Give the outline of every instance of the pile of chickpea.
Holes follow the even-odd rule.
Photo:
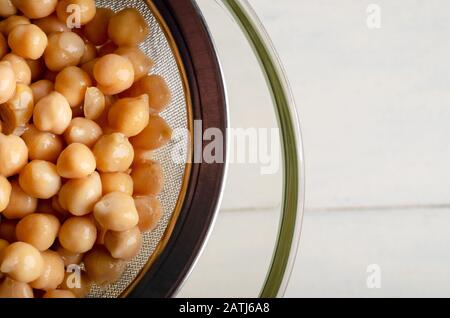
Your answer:
[[[96,7],[94,0],[1,0],[0,5],[0,282],[0,297],[29,298],[33,297],[56,298],[86,297],[93,284],[105,285],[117,281],[122,275],[127,263],[139,253],[142,241],[142,233],[154,230],[162,215],[162,207],[157,198],[163,187],[163,175],[161,165],[151,159],[152,152],[170,142],[172,130],[163,118],[158,115],[170,104],[171,94],[166,81],[159,75],[149,75],[154,64],[137,46],[150,35],[149,26],[136,9],[128,8],[116,13],[108,9]],[[72,273],[66,269],[74,264],[84,266],[77,285],[68,281]],[[78,26],[68,24],[74,4],[79,7]]]

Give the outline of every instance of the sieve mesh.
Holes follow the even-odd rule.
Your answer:
[[[151,73],[163,76],[167,81],[173,95],[171,104],[161,115],[173,129],[188,129],[188,117],[186,97],[183,87],[182,77],[180,74],[176,58],[161,26],[144,0],[96,0],[97,7],[107,7],[115,11],[119,11],[124,8],[134,8],[140,11],[150,26],[151,34],[141,46],[142,50],[155,61],[155,66]],[[143,236],[143,244],[140,254],[128,264],[123,276],[119,281],[106,287],[94,286],[89,297],[95,297],[112,298],[119,297],[134,280],[148,261],[163,236],[177,203],[182,186],[185,172],[185,166],[171,159],[171,150],[173,143],[154,153],[154,159],[160,162],[164,171],[165,185],[159,198],[164,209],[163,217],[155,230]]]

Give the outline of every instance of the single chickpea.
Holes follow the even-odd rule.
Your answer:
[[[94,221],[89,217],[71,217],[62,225],[59,234],[59,241],[62,247],[71,252],[76,253],[84,253],[92,249],[95,243],[97,235],[97,230]]]
[[[41,276],[37,279],[31,282],[29,285],[35,289],[47,291],[56,289],[63,281],[65,276],[65,270],[64,263],[62,259],[58,253],[50,250],[42,252],[42,257],[44,261],[44,270]]]
[[[135,227],[129,230],[121,232],[108,231],[105,236],[105,246],[114,258],[126,260],[130,260],[137,256],[141,248],[142,244],[142,236],[140,231],[138,227]]]
[[[141,79],[148,74],[154,65],[154,61],[145,54],[137,47],[121,47],[114,52],[114,53],[126,58],[128,58],[133,65],[134,69],[135,78],[134,79],[135,82]]]
[[[0,63],[0,104],[4,103],[14,96],[16,87],[16,78],[15,73],[12,67],[11,63],[4,61]]]
[[[101,127],[95,122],[91,120],[79,117],[73,119],[64,134],[64,137],[67,144],[80,143],[85,145],[90,148],[94,146],[95,144],[103,134]]]
[[[13,15],[4,20],[0,22],[0,30],[2,34],[6,37],[8,37],[10,33],[16,26],[30,24],[30,20],[26,17],[25,16]]]
[[[114,173],[100,173],[102,184],[103,195],[113,192],[120,192],[125,193],[131,195],[133,194],[133,181],[130,175],[125,173],[118,172]]]
[[[86,270],[88,276],[91,280],[99,285],[105,285],[113,283],[119,280],[123,273],[126,267],[126,263],[122,260],[117,259],[113,258],[107,250],[102,247],[97,247],[85,255],[84,262]]]
[[[17,179],[11,181],[12,191],[11,189],[10,201],[6,209],[2,212],[3,216],[9,219],[20,219],[35,212],[37,208],[38,203],[37,199],[25,193],[21,188]]]
[[[57,161],[57,170],[59,175],[64,178],[74,179],[75,178],[83,178],[88,176],[94,172],[96,168],[96,161],[94,156],[92,152],[86,145],[79,143],[71,143],[67,148],[63,150]]]
[[[118,133],[113,133],[108,135],[104,135],[98,140],[93,149],[94,154],[97,162],[97,169],[102,172],[124,172],[129,169],[133,161],[134,155],[134,151],[132,146],[125,135]]]
[[[52,163],[40,160],[33,160],[22,169],[19,175],[19,183],[22,189],[29,195],[39,199],[48,199],[57,194],[61,186],[61,179],[57,172],[56,166]]]
[[[73,215],[78,216],[83,216],[88,214],[93,211],[95,204],[101,199],[102,193],[102,186],[100,177],[98,173],[96,172],[85,178],[77,179],[71,179],[63,185],[59,194],[59,202],[62,208],[68,211]]]
[[[17,25],[9,34],[8,39],[8,43],[13,53],[14,53],[24,58],[35,60],[40,58],[43,55],[48,43],[47,35],[38,27],[32,24]]]
[[[87,88],[91,86],[92,84],[89,74],[82,70],[81,68],[73,66],[69,66],[63,70],[57,75],[55,83],[55,90],[60,93],[66,98],[69,103],[71,107],[75,107],[79,106],[83,103]]]
[[[60,0],[57,6],[57,15],[60,21],[67,23],[72,22],[70,14],[73,14],[73,8],[71,11],[71,7],[76,6],[78,9],[80,14],[80,18],[79,22],[82,26],[86,24],[93,20],[96,14],[96,5],[94,0]],[[77,26],[74,23],[73,27]]]
[[[111,42],[108,42],[99,48],[98,52],[98,56],[101,57],[102,57],[109,54],[113,54],[118,48],[118,47],[115,43],[110,41]]]
[[[0,266],[0,271],[6,274],[11,278],[17,281],[25,283],[29,283],[39,278],[43,272],[44,268],[44,261],[40,251],[31,245],[23,242],[15,242],[5,248],[2,254],[2,260]]]
[[[87,42],[85,42],[85,48],[84,53],[81,59],[79,64],[82,65],[87,63],[97,58],[98,52],[96,46],[91,43]]]
[[[141,149],[150,150],[155,150],[160,148],[166,145],[171,141],[172,137],[172,130],[171,128],[164,119],[156,115],[154,115],[149,117],[149,123],[141,133],[134,137],[130,138],[130,141],[134,147]]]
[[[110,95],[118,94],[126,90],[132,86],[134,81],[134,69],[132,63],[128,59],[116,54],[108,54],[98,59],[94,66],[93,73],[99,89],[105,94]]]
[[[14,132],[17,128],[21,126],[25,126],[29,121],[33,115],[34,103],[33,93],[30,87],[26,85],[22,84],[17,84],[15,93],[13,97],[5,103],[0,105],[0,116],[3,121],[3,130],[6,134],[10,134]]]
[[[2,60],[10,62],[12,67],[15,74],[17,83],[25,84],[26,85],[30,85],[31,81],[31,70],[26,60],[23,58],[15,54],[11,53],[4,56]]]
[[[100,226],[108,230],[115,231],[125,231],[131,229],[137,225],[139,221],[139,217],[132,197],[127,194],[119,192],[115,192],[105,195],[94,207],[94,216]]]
[[[79,265],[81,262],[83,258],[84,254],[80,253],[75,253],[67,250],[61,246],[58,246],[57,250],[56,250],[62,259],[64,263],[64,266],[67,267],[71,265]]]
[[[119,46],[135,46],[139,44],[144,41],[149,34],[149,27],[143,16],[139,12],[139,11],[133,8],[126,8],[112,16],[109,23],[108,29],[108,33],[113,42]]]
[[[72,292],[77,298],[84,298],[88,296],[92,287],[92,282],[88,277],[85,271],[81,271],[81,276],[76,272],[66,272],[64,280],[60,287],[63,290]]]
[[[134,166],[132,170],[131,175],[134,185],[134,193],[140,195],[156,195],[160,194],[163,188],[164,184],[164,177],[162,168],[159,162],[151,161]]]
[[[106,105],[106,100],[104,95],[97,87],[91,87],[86,90],[84,106],[84,114],[85,118],[89,119],[94,120],[98,119],[103,113],[105,109]]]
[[[0,285],[0,298],[15,298],[19,299],[30,298],[34,298],[33,291],[33,289],[26,283],[16,281],[8,277],[4,279],[4,280]]]
[[[53,13],[56,9],[57,4],[58,0],[12,0],[12,1],[16,8],[23,12],[26,16],[33,19],[37,19],[46,17]]]
[[[57,92],[53,92],[40,100],[35,106],[33,114],[33,121],[37,129],[53,133],[57,135],[63,134],[64,132],[70,124],[72,117],[72,110],[68,102],[63,95]]]
[[[143,95],[136,98],[126,98],[118,100],[109,110],[108,119],[109,127],[116,131],[123,133],[125,136],[130,137],[138,135],[146,128],[149,122],[149,116],[150,116],[148,104],[148,95]]]
[[[29,158],[32,160],[42,160],[51,162],[55,163],[61,153],[63,149],[63,141],[60,136],[47,132],[43,132],[36,129],[33,125],[29,125],[28,128],[22,136],[22,138],[25,142],[28,148],[29,152]]]
[[[14,5],[11,0],[5,0],[0,2],[0,17],[6,18],[10,16],[14,15],[17,13],[17,9]]]
[[[27,59],[26,61],[31,71],[31,81],[34,82],[39,80],[44,76],[46,69],[45,63],[42,57],[41,59],[33,60]]]
[[[0,223],[0,238],[9,242],[10,243],[17,241],[15,231],[17,223],[18,222],[14,220],[10,220],[2,219]]]
[[[42,98],[48,95],[53,91],[54,91],[54,86],[53,82],[43,79],[45,80],[40,80],[32,84],[31,85],[30,87],[33,93],[33,98],[35,103],[39,102]]]
[[[24,141],[20,137],[13,135],[8,135],[0,134],[0,174],[6,177],[12,176],[16,174],[27,164],[28,160],[28,149]]]
[[[60,226],[59,220],[55,216],[48,214],[34,213],[27,216],[20,220],[16,227],[16,236],[18,240],[32,245],[40,251],[44,251],[50,248],[53,244],[57,236]]]
[[[97,8],[96,14],[93,20],[92,20],[84,26],[83,32],[86,38],[92,43],[97,46],[105,44],[108,40],[108,27],[110,19],[114,14],[112,10],[108,8]]]
[[[82,38],[74,32],[61,32],[49,35],[47,48],[45,50],[44,57],[47,68],[56,72],[60,71],[69,66],[75,66],[79,64],[84,54],[85,48],[85,44]]]
[[[6,209],[10,202],[10,198],[12,190],[12,187],[10,183],[6,177],[0,176],[0,213]]]
[[[71,30],[65,25],[67,24],[62,22],[57,18],[56,14],[49,15],[51,16],[32,21],[34,22],[32,23],[36,25],[48,35],[59,32],[67,32]]]
[[[43,296],[42,298],[48,298],[65,299],[76,298],[75,294],[73,292],[66,290],[50,290],[52,291],[47,291]]]
[[[0,32],[0,58],[2,58],[8,53],[9,49],[8,44],[4,36]]]

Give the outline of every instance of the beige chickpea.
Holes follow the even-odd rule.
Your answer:
[[[22,189],[28,194],[36,198],[43,199],[48,199],[57,194],[61,186],[61,179],[57,172],[55,164],[46,161],[38,160],[33,160],[22,169],[19,175],[19,183]]]
[[[102,172],[125,172],[132,164],[134,157],[134,150],[127,137],[120,133],[111,133],[113,134],[104,135],[98,140],[93,149],[97,164],[97,169]]]
[[[4,280],[0,285],[0,298],[34,298],[33,291],[29,284],[21,282],[16,281],[8,277],[4,279]]]
[[[24,141],[20,137],[13,135],[8,135],[0,134],[0,174],[6,177],[10,177],[16,174],[27,164],[28,158],[28,149]]]
[[[6,209],[9,204],[12,190],[12,187],[8,179],[0,175],[0,213]]]
[[[33,114],[33,121],[37,129],[53,133],[57,135],[63,134],[64,132],[70,124],[72,117],[72,110],[68,102],[63,95],[57,92],[52,92],[52,93],[41,99],[35,106]]]
[[[15,93],[13,97],[4,104],[0,104],[0,116],[3,122],[3,130],[6,134],[10,134],[14,132],[20,126],[24,127],[28,123],[31,118],[33,114],[34,104],[33,92],[29,86],[22,84],[17,84]]]
[[[33,95],[33,99],[35,103],[39,102],[42,98],[48,95],[53,91],[54,91],[54,83],[48,80],[43,79],[36,82],[30,85]]]
[[[121,47],[115,51],[115,54],[128,58],[133,65],[135,77],[133,81],[137,81],[147,75],[154,65],[154,61],[145,54],[137,47]]]
[[[69,103],[70,107],[76,107],[82,104],[84,100],[85,95],[87,88],[91,86],[92,82],[88,73],[87,73],[79,67],[71,66],[66,68],[59,73],[56,78],[55,85],[55,91],[59,92],[66,98]]]
[[[62,22],[57,18],[56,14],[55,14],[50,15],[50,16],[36,20],[33,21],[33,24],[37,25],[43,31],[48,35],[52,33],[61,32],[66,32],[71,30],[65,25],[67,24]]]
[[[2,61],[6,61],[10,62],[16,77],[16,82],[21,84],[30,85],[31,81],[31,70],[26,60],[23,58],[15,54],[11,53],[3,57]]]
[[[28,128],[22,136],[22,138],[25,142],[28,148],[29,152],[29,158],[32,160],[42,160],[51,162],[55,163],[63,149],[63,142],[61,137],[56,135],[49,132],[43,132],[36,129],[33,125],[29,125]]]
[[[40,251],[44,251],[50,248],[53,244],[57,236],[60,226],[59,220],[55,216],[48,214],[34,213],[27,216],[20,220],[16,227],[16,236],[18,240],[32,245]]]
[[[37,19],[46,17],[53,13],[56,9],[57,4],[58,0],[12,0],[12,1],[16,8],[23,12],[26,16],[33,19]]]
[[[89,87],[86,91],[84,103],[84,114],[85,118],[89,119],[94,120],[98,119],[103,113],[105,109],[106,105],[106,100],[104,95],[98,88],[94,87]]]
[[[38,203],[37,199],[25,193],[21,188],[17,179],[14,179],[11,183],[12,188],[9,203],[6,209],[2,212],[3,216],[9,219],[20,219],[35,212],[37,208]]]
[[[96,172],[85,178],[68,180],[63,186],[59,194],[59,202],[62,208],[68,211],[73,215],[78,216],[83,216],[88,214],[93,211],[95,204],[101,199],[102,193],[102,186],[100,177],[98,173]]]
[[[114,14],[112,10],[108,8],[97,8],[96,14],[93,20],[92,20],[84,26],[83,32],[85,36],[89,41],[95,45],[99,46],[105,44],[108,40],[108,27],[110,19]]]
[[[150,161],[145,163],[139,164],[133,167],[131,174],[134,184],[134,193],[140,195],[156,195],[160,194],[163,188],[164,184],[164,177],[163,173],[162,168],[159,162],[154,161]]]
[[[149,122],[149,118],[148,95],[143,95],[136,98],[124,98],[119,100],[109,109],[108,118],[109,127],[116,131],[123,133],[125,136],[130,137],[135,136],[142,132],[147,126]]]
[[[73,119],[64,134],[64,137],[67,144],[80,143],[85,145],[90,148],[94,146],[95,144],[103,134],[101,127],[95,122],[91,120],[82,117],[78,117]]]
[[[32,24],[17,25],[9,34],[8,39],[8,43],[13,53],[14,53],[24,58],[35,60],[40,58],[43,55],[48,43],[47,35],[38,27]]]
[[[39,58],[41,59],[33,60],[27,59],[26,61],[31,71],[31,81],[34,82],[39,80],[44,76],[46,69],[45,63],[43,58]]]
[[[35,289],[43,290],[47,291],[56,289],[63,281],[65,276],[65,270],[64,263],[62,259],[58,253],[50,250],[42,252],[41,254],[44,261],[44,268],[43,272],[39,278],[31,282],[29,285]]]
[[[2,34],[6,37],[8,37],[10,33],[16,26],[30,24],[30,20],[27,17],[18,15],[13,15],[4,20],[0,22],[0,30]]]
[[[71,217],[62,225],[59,234],[59,241],[62,247],[71,252],[76,253],[84,253],[92,249],[95,243],[97,236],[97,230],[94,221],[89,217]]]
[[[80,18],[79,24],[84,25],[88,23],[93,20],[96,14],[96,6],[94,0],[60,0],[57,7],[57,15],[60,21],[66,22],[70,22],[70,16],[74,12],[69,9],[75,5],[79,8]]]
[[[149,97],[149,106],[151,110],[151,113],[160,113],[170,105],[171,99],[171,92],[169,88],[167,83],[164,78],[158,75],[149,75],[144,77],[134,84],[128,91],[123,94],[126,97],[134,97],[139,96],[146,93]]]
[[[0,17],[1,17],[5,18],[16,14],[17,13],[17,9],[14,5],[11,0],[5,0],[0,2]]]
[[[126,8],[112,16],[109,23],[108,30],[108,36],[112,39],[114,43],[120,46],[135,46],[139,44],[145,40],[149,33],[149,27],[147,23],[139,11],[133,8]]]
[[[17,241],[17,240],[15,232],[17,221],[13,220],[7,220],[3,218],[0,223],[0,238],[9,242],[10,243]]]
[[[79,143],[71,143],[67,148],[63,150],[57,161],[57,170],[59,175],[64,178],[83,178],[88,176],[94,172],[96,167],[96,163],[95,158],[92,152],[86,145]]]
[[[130,260],[138,255],[142,244],[142,236],[140,231],[138,227],[135,227],[129,230],[120,232],[108,231],[105,236],[105,246],[114,258],[126,260]]]
[[[45,293],[42,298],[48,298],[65,299],[76,298],[75,294],[73,292],[66,290],[50,290]]]
[[[126,267],[126,263],[122,260],[113,258],[110,254],[105,248],[101,247],[97,247],[85,255],[84,262],[87,274],[92,281],[100,285],[105,285],[113,283],[119,280],[123,273]]]
[[[98,56],[101,57],[102,57],[109,54],[113,54],[118,48],[118,46],[113,42],[107,42],[107,43],[100,47],[98,51]]]
[[[61,32],[49,35],[47,48],[45,50],[44,57],[47,68],[53,71],[60,71],[69,66],[75,66],[79,64],[84,54],[85,48],[85,44],[82,38],[74,32]]]
[[[58,246],[56,252],[59,254],[63,261],[65,266],[67,267],[71,265],[76,265],[80,264],[83,258],[84,254],[80,253],[75,253],[67,250],[61,246]]]
[[[97,58],[98,54],[98,52],[96,46],[91,43],[87,42],[85,42],[85,48],[84,53],[81,59],[79,64],[82,65],[87,63]]]
[[[110,95],[118,94],[126,90],[132,86],[134,81],[134,69],[132,63],[128,59],[116,54],[108,54],[98,59],[94,66],[93,73],[99,89],[105,94]]]
[[[130,138],[130,141],[134,147],[141,149],[150,150],[155,150],[160,148],[166,145],[171,141],[172,137],[172,129],[164,119],[156,115],[152,115],[154,116],[150,116],[148,124],[145,128],[141,133],[134,137]]]
[[[11,64],[8,62],[4,61],[0,63],[0,104],[4,103],[14,96],[16,87],[16,76]]]
[[[0,271],[17,281],[25,283],[31,282],[38,278],[43,273],[44,267],[44,262],[42,257],[40,251],[31,245],[23,242],[15,242],[5,248],[2,254],[2,260],[0,266]]]
[[[66,272],[63,282],[60,287],[62,290],[69,291],[74,294],[78,298],[84,298],[88,296],[92,287],[92,281],[88,277],[85,271],[81,271],[81,276],[76,272]]]
[[[94,207],[94,216],[100,226],[108,230],[115,231],[126,231],[136,226],[140,220],[132,197],[127,194],[119,192],[114,192],[105,195]]]
[[[2,58],[8,53],[9,49],[8,44],[4,36],[0,32],[0,58]]]
[[[103,195],[113,192],[120,192],[125,193],[131,195],[133,194],[133,181],[130,175],[125,173],[117,172],[115,173],[101,173],[100,175],[102,183],[102,187]]]

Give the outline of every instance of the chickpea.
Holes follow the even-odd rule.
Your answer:
[[[67,32],[71,30],[65,25],[67,24],[62,22],[57,18],[56,14],[49,15],[51,16],[32,21],[34,22],[32,23],[36,25],[40,28],[48,35],[52,33],[63,32]]]
[[[33,114],[33,121],[37,129],[53,133],[57,135],[64,133],[64,132],[70,124],[72,117],[72,110],[68,102],[63,95],[57,92],[53,92],[40,100],[35,106]]]
[[[154,64],[153,60],[143,53],[139,48],[135,47],[121,47],[114,52],[123,57],[128,58],[133,65],[134,69],[135,78],[134,79],[135,82],[141,79],[148,74],[151,69],[153,68]]]
[[[97,87],[91,87],[87,89],[85,96],[84,110],[84,114],[85,118],[89,119],[94,120],[98,119],[103,113],[105,109],[106,100],[104,95]]]
[[[11,63],[4,61],[0,63],[0,104],[4,103],[14,96],[16,87],[16,79],[14,71],[12,67]]]
[[[93,71],[95,79],[98,83],[98,87],[104,94],[111,95],[118,94],[128,89],[133,85],[134,77],[134,69],[132,63],[127,58],[114,54],[109,54],[102,57],[95,63]]]
[[[108,40],[108,27],[110,19],[114,14],[112,10],[108,8],[97,8],[96,14],[93,20],[92,20],[84,26],[83,32],[85,36],[89,41],[95,45],[99,46],[105,44]]]
[[[35,103],[39,102],[42,98],[48,95],[53,91],[54,91],[54,86],[53,82],[43,79],[45,80],[40,80],[32,84],[31,85],[30,87],[33,93],[33,98]]]
[[[31,81],[34,82],[40,80],[44,75],[46,70],[45,63],[42,57],[41,59],[33,60],[27,59],[26,61],[31,71]]]
[[[66,98],[69,103],[71,107],[75,107],[79,106],[83,103],[87,88],[92,85],[92,82],[88,73],[87,73],[80,68],[73,66],[71,66],[66,68],[59,73],[56,78],[55,85],[55,90],[60,93]]]
[[[21,25],[25,25],[30,24],[30,20],[27,17],[23,16],[13,15],[4,20],[0,22],[0,30],[5,37],[8,37],[10,33],[16,26]]]
[[[63,261],[65,266],[67,267],[71,265],[76,265],[80,264],[83,258],[84,254],[79,253],[75,253],[67,250],[61,246],[58,246],[57,251],[58,255],[59,254]]]
[[[73,119],[64,134],[64,137],[67,144],[80,143],[85,145],[90,148],[93,147],[102,135],[103,133],[101,128],[98,124],[91,120],[80,117]]]
[[[84,53],[80,61],[81,66],[82,65],[87,63],[97,58],[98,52],[97,53],[97,48],[91,43],[86,42],[85,44],[85,48]]]
[[[54,216],[49,214],[34,213],[27,216],[20,220],[16,227],[16,236],[18,240],[32,245],[40,251],[44,251],[50,248],[53,244],[57,236],[59,230],[60,224],[58,219]]]
[[[163,188],[164,184],[164,177],[162,169],[160,163],[155,161],[144,163],[134,166],[131,174],[134,184],[134,193],[141,195],[156,195],[160,194]]]
[[[5,0],[0,2],[0,17],[1,17],[5,18],[16,14],[17,13],[17,9],[10,0]]]
[[[0,117],[2,118],[4,126],[3,127],[3,131],[8,134],[12,133],[20,126],[24,127],[32,117],[33,113],[34,106],[33,93],[30,87],[26,85],[22,84],[17,84],[15,93],[13,97],[5,103],[0,105]]]
[[[92,287],[92,282],[88,277],[85,271],[81,271],[80,277],[76,272],[66,272],[64,280],[60,288],[64,290],[72,292],[77,298],[84,298],[88,296]]]
[[[79,179],[73,179],[64,184],[59,194],[59,202],[62,208],[69,211],[72,215],[79,216],[83,216],[88,214],[93,211],[95,204],[101,199],[102,193],[102,186],[100,177],[98,173],[94,172],[93,174],[85,178]]]
[[[17,281],[25,283],[29,283],[40,277],[44,269],[44,261],[38,249],[29,244],[22,242],[15,242],[5,248],[2,254],[2,260],[0,266],[0,271],[6,274],[11,278]]]
[[[17,223],[16,221],[12,220],[1,219],[3,220],[0,223],[0,238],[9,242],[10,243],[17,241],[15,230]]]
[[[31,124],[22,136],[22,138],[25,142],[28,148],[29,152],[29,158],[32,160],[42,160],[51,162],[55,164],[63,148],[63,142],[60,136],[47,132],[43,132],[38,130]]]
[[[40,160],[33,160],[22,169],[19,175],[19,184],[24,191],[31,196],[41,199],[48,199],[57,194],[61,186],[61,179],[57,172],[56,166],[52,163]]]
[[[6,209],[9,204],[12,190],[12,187],[10,183],[6,177],[0,176],[0,213]]]
[[[116,259],[111,256],[107,250],[102,247],[96,247],[85,256],[84,261],[86,271],[90,279],[96,283],[100,285],[105,285],[113,283],[119,280],[123,273],[126,267],[126,263],[122,260]]]
[[[150,116],[148,125],[141,133],[134,137],[130,138],[130,141],[134,147],[147,150],[155,150],[160,148],[164,146],[170,142],[172,138],[172,130],[165,120],[158,116],[154,115]]]
[[[117,172],[115,173],[104,173],[100,174],[102,185],[103,195],[113,192],[120,192],[125,193],[131,195],[133,194],[133,181],[130,175],[123,173]]]
[[[36,19],[43,18],[48,16],[54,12],[56,8],[58,0],[12,0],[13,4],[29,18]]]
[[[50,298],[63,299],[76,298],[75,294],[73,292],[66,290],[50,290],[52,291],[47,291],[43,296],[43,298]]]
[[[134,156],[134,151],[132,146],[125,135],[118,133],[114,133],[107,135],[103,135],[94,146],[93,150],[97,163],[97,169],[102,172],[125,172],[132,164]]]
[[[48,43],[47,35],[38,27],[32,24],[25,24],[23,25],[18,25],[9,33],[8,40],[9,45],[12,50],[12,52],[24,58],[35,60],[40,58],[43,55]]]
[[[107,43],[100,47],[98,51],[98,56],[101,57],[102,57],[109,54],[113,54],[118,48],[118,47],[115,43],[111,42],[107,42]]]
[[[8,277],[0,284],[0,298],[34,298],[33,291],[33,289],[26,283],[16,281]]]
[[[100,226],[108,230],[117,231],[125,231],[131,229],[137,225],[139,221],[139,217],[132,197],[127,194],[119,192],[115,192],[105,195],[94,207],[94,216]]]
[[[109,23],[108,30],[109,37],[111,38],[114,43],[120,46],[135,46],[139,44],[145,40],[149,33],[149,27],[147,23],[137,9],[131,8],[126,8],[112,16]]]
[[[96,14],[96,6],[94,0],[62,0],[58,2],[57,11],[57,15],[60,20],[65,23],[70,23],[70,15],[73,14],[73,10],[70,10],[70,6],[76,5],[79,9],[80,15],[80,25],[84,25],[88,23],[93,20]]]
[[[120,232],[108,231],[105,236],[105,246],[114,258],[126,260],[130,260],[138,255],[139,252],[142,245],[142,236],[140,231],[138,227],[135,227],[127,231]]]
[[[8,53],[9,49],[7,42],[4,36],[0,33],[0,58],[4,57],[4,56]]]
[[[85,44],[82,38],[74,32],[62,32],[49,35],[48,41],[48,45],[44,53],[44,57],[47,68],[53,71],[60,71],[69,66],[75,66],[79,64],[84,54],[85,48]]]
[[[3,216],[9,219],[20,219],[35,212],[37,208],[38,203],[37,199],[30,196],[24,192],[21,188],[17,179],[14,179],[11,183],[11,189],[12,187],[9,204],[6,209],[2,212]]]
[[[28,149],[24,141],[20,137],[13,135],[7,136],[3,134],[0,134],[0,174],[6,177],[10,177],[16,174],[27,164],[28,158]]]
[[[42,252],[42,256],[44,261],[44,270],[41,276],[29,284],[35,289],[43,290],[47,291],[55,289],[63,282],[65,276],[65,272],[64,263],[62,259],[58,253],[50,250]]]
[[[63,151],[59,157],[57,163],[57,168],[58,174],[64,178],[83,178],[88,176],[94,172],[96,167],[96,163],[95,158],[93,154],[89,148],[85,145],[80,143],[72,143],[65,149]]]
[[[161,113],[170,104],[171,100],[171,93],[167,83],[164,78],[158,75],[150,75],[144,77],[133,85],[128,91],[124,93],[124,97],[134,97],[139,96],[143,94],[148,94],[149,98],[149,106],[151,110],[151,113]]]
[[[109,110],[108,117],[109,126],[114,130],[122,133],[128,137],[135,136],[142,132],[145,129],[149,122],[149,118],[148,95],[143,95],[136,98],[126,98],[118,100]]]
[[[89,217],[80,217],[76,216],[68,219],[62,226],[59,233],[59,241],[62,247],[71,252],[76,253],[84,253],[92,249],[95,243],[97,236],[97,230],[94,221]]]
[[[16,78],[17,83],[25,84],[26,85],[30,85],[31,81],[31,70],[25,59],[15,54],[10,53],[5,56],[4,56],[2,60],[10,62],[14,72],[15,72]]]

